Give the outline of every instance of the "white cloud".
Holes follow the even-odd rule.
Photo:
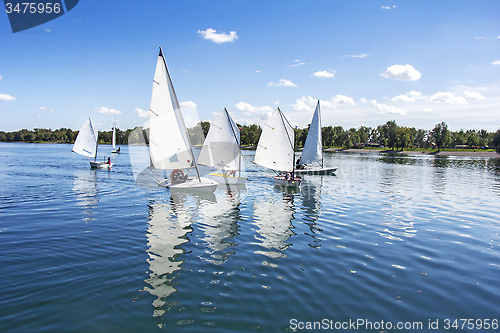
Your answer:
[[[49,32],[50,34],[51,30],[47,28],[46,30],[45,28],[45,32]]]
[[[258,73],[262,71],[261,70],[257,70],[254,72]]]
[[[355,55],[346,55],[346,57],[362,58],[365,58],[369,56],[368,54],[364,53],[365,54]]]
[[[253,114],[258,114],[262,121],[263,120],[267,120],[272,115],[273,111],[274,111],[272,107],[268,106],[256,107],[244,102],[240,102],[236,104],[235,105],[236,110],[242,112],[245,116],[249,116]]]
[[[433,112],[433,110],[428,108],[425,108],[421,110],[424,112]]]
[[[399,95],[391,99],[391,101],[396,101],[411,102],[415,102],[416,100],[421,98],[421,92],[413,91],[411,91],[405,95]]]
[[[368,101],[364,98],[361,98],[360,101],[362,103],[364,103]]]
[[[281,79],[280,79],[278,83],[269,82],[268,86],[280,86],[293,87],[297,87],[294,83],[289,80]]]
[[[500,60],[496,60],[491,63],[494,65],[500,65]]]
[[[321,100],[320,103],[321,106],[327,108],[337,108],[338,105],[356,105],[353,99],[347,96],[339,94],[333,97],[328,101]],[[317,104],[318,99],[316,99],[311,96],[306,97],[304,96],[296,100],[296,103],[291,106],[298,111],[306,111],[310,112],[314,111]]]
[[[390,7],[384,6],[383,6],[382,5],[381,9],[388,9],[389,11]]]
[[[143,118],[148,118],[149,114],[149,112],[141,109],[139,108],[135,108],[134,113],[140,117]]]
[[[469,91],[465,91],[463,95],[467,98],[472,99],[481,100],[486,98],[478,92]]]
[[[343,95],[337,95],[331,99],[334,104],[341,104],[350,105],[354,105],[355,103],[353,99],[347,96]]]
[[[330,78],[334,77],[335,71],[332,73],[333,72],[323,71],[319,71],[312,74],[316,77],[321,77]]]
[[[196,108],[197,106],[197,104],[191,101],[184,101],[186,102],[181,102],[179,103],[181,107],[190,108]]]
[[[16,97],[12,96],[8,94],[0,94],[0,101],[11,101],[16,100]]]
[[[381,104],[376,102],[376,100],[373,100],[369,102],[380,111],[379,112],[379,113],[386,114],[398,114],[405,115],[406,113],[406,111],[401,109],[399,109],[391,105]]]
[[[462,96],[457,96],[450,92],[439,92],[431,96],[430,100],[434,102],[438,102],[442,103],[453,104],[466,105],[467,103],[466,99]]]
[[[232,42],[238,38],[238,37],[235,31],[230,31],[230,33],[229,34],[225,33],[216,33],[216,30],[208,28],[208,29],[204,31],[200,30],[199,29],[197,33],[199,33],[204,37],[202,38],[210,40],[216,43]]]
[[[49,109],[42,106],[38,108],[41,110],[46,111],[53,111],[53,109]]]
[[[381,73],[380,75],[387,78],[391,78],[399,80],[408,81],[415,81],[421,78],[421,73],[416,70],[413,66],[407,64],[405,65],[395,65],[388,67],[385,73]]]
[[[298,63],[291,65],[291,67],[295,67],[306,64],[303,62],[300,63]]]
[[[99,107],[101,108],[97,108],[93,111],[100,113],[101,114],[121,114],[121,111],[116,110],[114,109],[110,109],[106,107]]]

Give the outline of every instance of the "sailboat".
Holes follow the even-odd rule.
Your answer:
[[[232,185],[244,185],[248,179],[247,177],[241,177],[241,159],[240,136],[240,131],[225,108],[211,125],[202,147],[198,160],[198,164],[220,169],[225,170],[227,173],[210,173],[210,177],[220,183]],[[236,170],[239,172],[236,177]]]
[[[111,168],[112,164],[108,157],[108,162],[99,162],[96,160],[97,156],[98,142],[98,132],[94,125],[89,117],[84,123],[81,128],[78,134],[72,149],[72,151],[84,156],[93,157],[95,161],[90,161],[91,168]]]
[[[212,179],[200,177],[199,171],[194,156],[192,147],[175,92],[161,48],[160,47],[153,83],[150,113],[149,144],[150,165],[156,169],[173,170],[169,179],[158,180],[158,185],[167,187],[173,190],[187,190],[208,191],[213,193],[219,184]],[[192,168],[196,169],[197,177],[187,177],[181,169]]]
[[[120,146],[117,150],[116,147],[116,120],[115,118],[114,123],[112,137],[112,149],[113,147],[112,153],[120,153]]]
[[[298,187],[301,183],[301,178],[294,176],[294,144],[295,134],[294,130],[279,108],[278,108],[269,119],[265,125],[261,134],[255,154],[254,163],[270,169],[286,172],[286,174],[274,176],[275,185],[291,187]]]
[[[309,130],[300,159],[297,164],[297,167],[295,173],[299,175],[304,174],[313,174],[318,175],[331,174],[335,172],[338,168],[325,168],[323,162],[323,147],[321,127],[321,122],[320,103],[319,99],[310,125]],[[318,162],[319,166],[314,166],[310,164]]]

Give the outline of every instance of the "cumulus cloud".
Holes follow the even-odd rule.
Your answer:
[[[439,92],[431,96],[430,100],[434,102],[437,102],[451,104],[466,105],[467,103],[466,99],[462,96],[458,96],[450,92]]]
[[[278,83],[269,82],[268,86],[280,86],[293,87],[297,87],[294,83],[289,80],[284,79],[280,79]]]
[[[53,109],[49,109],[42,106],[40,106],[39,109],[45,111],[53,111]]]
[[[491,63],[494,65],[500,65],[500,60],[496,60]]]
[[[186,102],[181,102],[179,103],[181,107],[190,108],[196,108],[197,106],[197,104],[191,101],[184,101]]]
[[[480,100],[485,99],[485,97],[479,93],[477,92],[469,91],[465,91],[463,95],[467,98],[471,99]]]
[[[391,101],[396,101],[411,102],[415,102],[416,100],[421,98],[421,92],[413,91],[411,91],[405,95],[399,95],[391,99]]]
[[[317,77],[321,77],[330,78],[334,77],[335,71],[332,73],[333,72],[323,71],[319,71],[314,73],[313,72],[313,76]]]
[[[415,81],[421,78],[421,73],[416,70],[413,66],[407,64],[405,65],[395,65],[388,67],[385,73],[381,73],[380,75],[387,78],[391,78],[399,80],[408,81]]]
[[[16,97],[12,96],[8,94],[0,94],[0,101],[11,101],[16,100]]]
[[[230,33],[229,34],[225,33],[216,33],[216,30],[209,28],[205,31],[199,30],[196,32],[202,35],[204,39],[207,39],[219,44],[221,43],[228,42],[232,42],[238,38],[238,37],[235,31],[230,31]]]
[[[368,54],[364,53],[365,54],[355,55],[346,55],[346,57],[362,58],[365,58],[369,56]]]
[[[236,110],[241,112],[246,116],[254,115],[258,115],[262,119],[260,120],[265,120],[269,119],[273,112],[273,108],[269,106],[256,107],[244,102],[240,102],[236,104],[235,105]]]
[[[135,108],[134,113],[140,117],[143,118],[147,118],[149,115],[148,111],[143,110],[139,108]]]
[[[121,114],[121,111],[116,110],[114,109],[110,109],[106,107],[98,107],[100,108],[96,108],[94,111],[99,113],[102,114],[108,114],[106,115],[115,114]]]
[[[371,102],[370,100],[371,105],[377,108],[381,114],[396,114],[405,115],[406,113],[406,111],[401,109],[399,109],[391,105],[381,104],[382,103],[377,103],[376,100],[372,100]]]
[[[340,105],[354,105],[355,103],[353,99],[347,96],[339,94],[326,101],[323,100],[319,101],[321,106],[327,108],[336,108]],[[308,111],[310,112],[314,111],[318,100],[310,96],[306,97],[304,96],[296,100],[295,104],[292,105],[293,108],[298,111]]]

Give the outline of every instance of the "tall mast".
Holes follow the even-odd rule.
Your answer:
[[[294,173],[295,155],[295,132],[294,135],[294,142],[292,143],[287,131],[285,121],[288,122],[284,117],[280,109],[278,107],[278,110],[280,114],[283,126],[287,135],[290,144],[293,150],[292,161],[292,177],[294,177]],[[292,129],[293,131],[293,127],[288,123]]]
[[[320,100],[318,100],[318,109],[319,127],[319,139],[321,143],[321,166],[323,169],[323,147],[322,132],[321,115],[320,104]]]
[[[234,137],[238,145],[239,149],[239,163],[238,176],[242,175],[241,174],[241,137],[239,141],[234,130],[232,124],[230,120],[230,117],[226,108],[224,108],[224,109],[227,119],[228,122]]]
[[[194,154],[188,133],[187,134],[187,129],[185,128],[185,124],[183,119],[182,114],[180,111],[180,106],[177,99],[176,95],[175,90],[171,81],[171,80],[164,56],[163,55],[162,49],[160,46],[160,51],[159,56],[161,56],[164,64],[167,75],[169,86],[171,90],[172,96],[173,97],[172,101],[174,104],[174,108],[179,110],[179,115],[181,118],[182,122],[184,126],[183,130],[185,131],[185,135],[187,139],[189,146],[192,160],[191,164],[195,167],[199,181],[201,184],[201,179],[200,175],[195,158],[194,159]]]
[[[95,133],[92,121],[91,120],[89,116],[89,121],[92,133],[94,136],[96,149],[95,150],[94,162],[96,162],[97,153],[98,147],[98,137],[97,137],[93,134]]]

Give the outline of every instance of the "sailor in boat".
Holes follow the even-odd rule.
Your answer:
[[[225,172],[225,176],[231,177],[235,177],[236,171],[237,170],[228,170]]]
[[[182,183],[186,181],[188,177],[181,169],[177,169],[173,170],[170,176],[171,182],[171,184],[177,184]]]
[[[120,151],[121,147],[118,147],[117,152],[120,153]]]
[[[109,165],[111,165],[110,157],[108,157],[108,159],[106,163]]]
[[[305,164],[300,164],[299,161],[300,163],[300,159],[301,158],[297,159],[296,164],[296,168],[294,169],[301,170],[305,169]]]

